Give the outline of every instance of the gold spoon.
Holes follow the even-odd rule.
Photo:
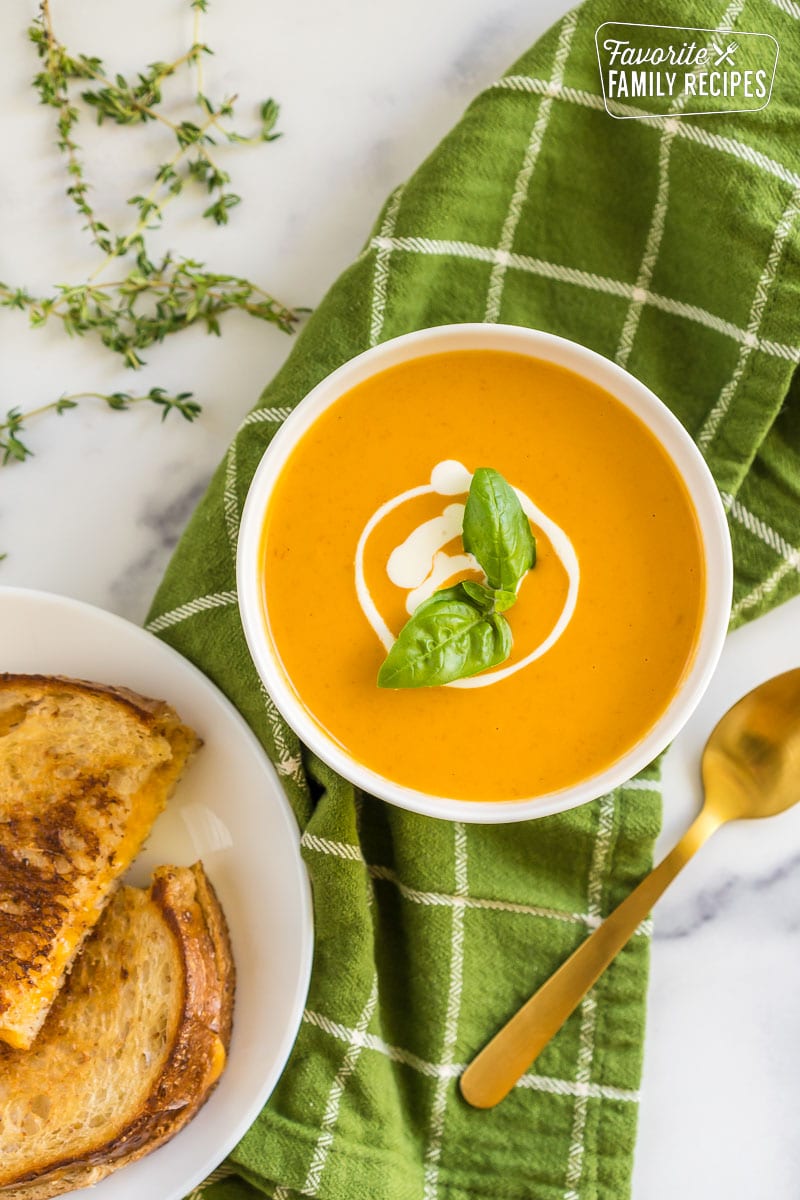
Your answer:
[[[504,1098],[569,1016],[627,942],[656,901],[690,858],[720,826],[730,820],[774,816],[800,801],[800,668],[770,679],[743,697],[723,716],[710,735],[702,757],[702,776],[705,793],[703,809],[675,847],[481,1050],[461,1076],[460,1086],[463,1097],[476,1108],[490,1108]]]

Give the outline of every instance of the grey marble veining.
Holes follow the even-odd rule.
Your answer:
[[[664,907],[655,926],[654,936],[659,942],[689,938],[713,923],[728,920],[768,918],[771,926],[787,933],[793,933],[800,924],[800,847],[790,858],[771,867],[765,872],[749,877],[734,873],[716,873],[718,877],[690,895]]]
[[[205,474],[200,478],[190,483],[164,503],[160,496],[147,497],[137,526],[148,533],[144,547],[138,555],[116,575],[109,585],[110,606],[114,611],[138,621],[142,620],[171,556],[189,519],[206,490],[210,477]]]

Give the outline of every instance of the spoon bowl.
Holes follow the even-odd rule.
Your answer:
[[[719,817],[720,823],[734,819],[752,819],[776,815],[793,806],[800,798],[800,669],[794,669],[766,681],[741,698],[720,720],[710,735],[703,754],[702,775],[705,792],[705,807]]]

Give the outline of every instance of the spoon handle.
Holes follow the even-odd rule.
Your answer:
[[[532,996],[477,1055],[461,1076],[460,1087],[463,1096],[473,1107],[490,1108],[503,1099],[566,1020],[647,916],[655,902],[686,863],[723,821],[705,808],[673,849],[561,966],[549,980]]]

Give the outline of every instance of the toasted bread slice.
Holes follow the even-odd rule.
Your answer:
[[[127,887],[118,890],[89,938],[33,1047],[26,1051],[0,1046],[0,1199],[41,1200],[92,1184],[164,1143],[194,1116],[213,1088],[225,1064],[232,1023],[234,969],[225,919],[200,863],[190,868],[162,867],[155,871],[150,891]]]
[[[0,1041],[25,1049],[32,1044],[84,937],[94,925],[117,882],[142,845],[198,740],[165,702],[149,700],[123,689],[61,678],[0,674]]]

